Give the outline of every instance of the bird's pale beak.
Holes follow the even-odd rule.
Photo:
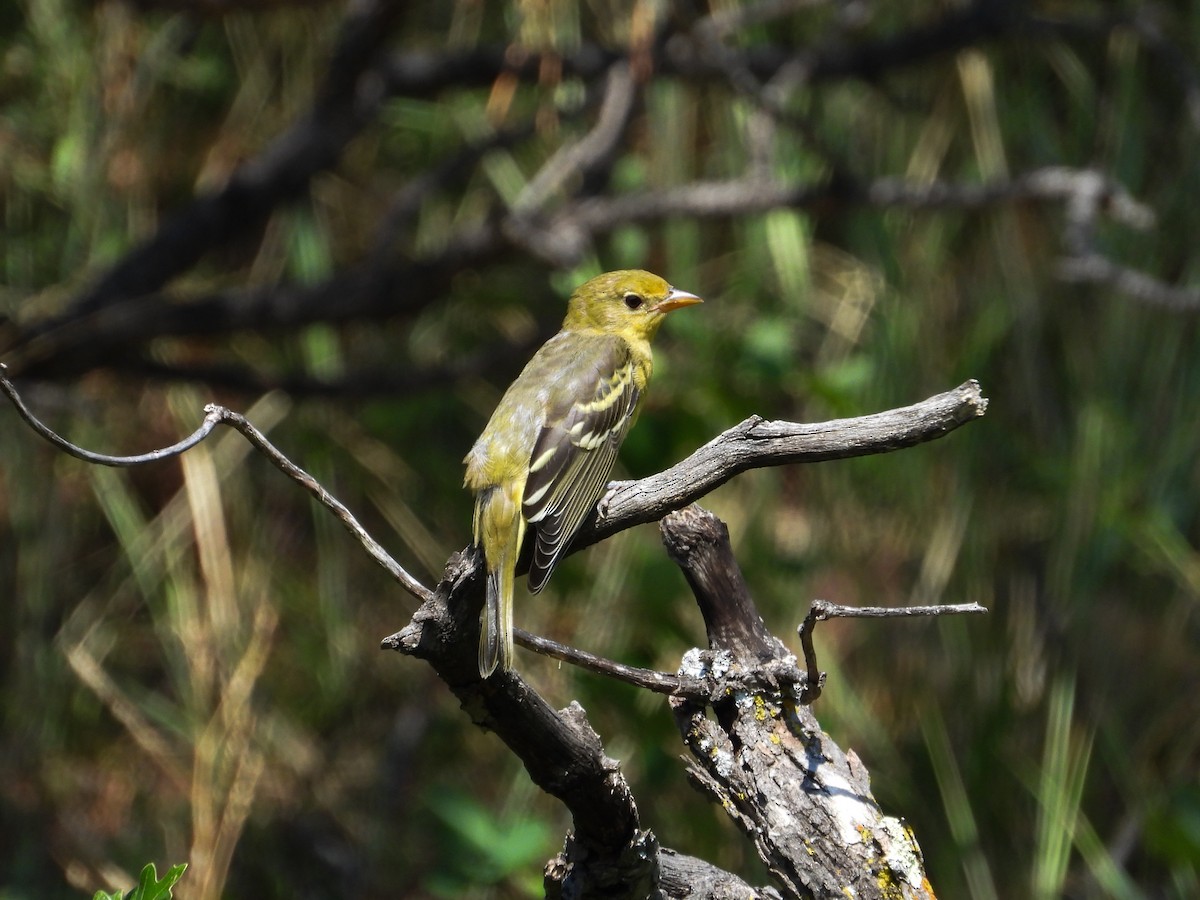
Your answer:
[[[658,312],[665,313],[676,309],[701,303],[704,301],[701,298],[688,292],[672,288],[664,300],[655,305],[654,309]]]

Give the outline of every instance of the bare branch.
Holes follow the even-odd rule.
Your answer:
[[[206,415],[219,414],[220,422],[236,429],[276,467],[299,484],[319,502],[333,513],[348,531],[357,539],[374,561],[410,594],[423,603],[433,597],[433,591],[421,583],[404,569],[363,527],[349,509],[336,498],[312,476],[294,463],[272,445],[268,439],[243,416],[222,407],[210,404],[206,408]]]
[[[988,405],[977,382],[972,380],[954,389],[913,405],[862,417],[811,424],[764,420],[756,415],[731,428],[671,468],[638,481],[611,483],[595,514],[585,522],[571,547],[575,551],[630,527],[658,519],[697,500],[740,473],[755,468],[832,460],[889,452],[939,438],[984,414]]]
[[[381,646],[426,660],[457,697],[475,723],[495,733],[523,763],[534,783],[563,802],[573,818],[573,830],[562,851],[545,869],[546,896],[653,896],[656,885],[664,897],[709,900],[730,896],[776,898],[780,895],[772,888],[751,888],[731,873],[660,847],[653,833],[643,828],[636,801],[616,761],[610,759],[578,702],[556,712],[516,671],[497,673],[485,680],[479,678],[477,662],[478,624],[484,589],[479,554],[473,551],[453,554],[433,597],[422,604],[407,626],[383,640]],[[518,641],[547,650],[543,641],[518,632]],[[571,661],[583,660],[591,655],[572,651],[557,655]],[[710,696],[705,685],[698,695],[704,699]]]
[[[688,651],[679,678],[623,666],[519,632],[521,645],[670,695],[677,722],[696,761],[689,774],[699,786],[722,804],[748,835],[789,896],[840,896],[840,889],[852,883],[856,897],[883,897],[876,874],[883,865],[908,900],[930,897],[915,840],[897,819],[883,816],[871,796],[865,770],[827,738],[800,698],[806,679],[795,658],[762,624],[744,587],[729,586],[740,577],[733,564],[706,573],[703,566],[730,555],[726,530],[715,532],[724,549],[710,554],[677,528],[706,514],[678,514],[663,525],[674,530],[668,545],[696,590],[709,593],[704,608],[714,651]],[[634,798],[577,704],[556,714],[515,670],[479,679],[476,652],[484,582],[481,552],[470,548],[453,556],[436,591],[404,628],[383,640],[382,646],[427,660],[477,723],[497,734],[524,763],[535,783],[564,802],[572,814],[575,829],[562,854],[547,867],[547,895],[557,897],[571,878],[589,886],[623,886],[622,897],[661,875],[665,857],[652,833],[642,829]],[[895,449],[939,437],[982,414],[987,404],[974,381],[904,410],[813,426],[751,419],[725,433],[665,474],[612,487],[588,531],[574,549],[664,512],[754,466],[838,458]],[[710,705],[719,711],[715,719],[705,714]],[[727,885],[726,873],[714,872],[718,881]],[[658,867],[649,873],[639,860]]]
[[[786,649],[767,627],[757,610],[738,564],[729,547],[729,533],[724,523],[696,504],[663,516],[659,528],[667,554],[681,569],[700,607],[710,647],[726,650],[744,664],[764,662],[788,657]]]
[[[353,514],[312,476],[291,461],[281,452],[245,417],[224,407],[213,404],[206,405],[204,422],[191,436],[169,447],[134,456],[111,456],[88,451],[63,438],[39,420],[25,405],[11,380],[0,374],[0,389],[11,401],[24,421],[37,433],[63,452],[90,463],[116,467],[128,467],[165,460],[179,455],[200,443],[220,424],[230,426],[240,433],[276,467],[299,484],[319,502],[331,511],[343,525],[360,543],[375,562],[416,599],[426,602],[434,593],[407,572],[361,525]],[[6,368],[0,363],[0,373]]]
[[[986,614],[989,610],[978,603],[923,605],[904,607],[862,607],[841,605],[818,599],[812,602],[809,613],[798,628],[798,633],[803,634],[811,631],[815,622],[838,618],[895,618],[936,617],[944,615],[969,614]]]
[[[782,900],[782,895],[773,887],[753,887],[734,875],[703,860],[663,847],[659,855],[659,887],[665,900],[752,900]]]
[[[7,369],[6,364],[0,363],[0,391],[7,395],[21,417],[35,432],[64,453],[90,463],[113,467],[130,467],[163,460],[179,455],[197,445],[208,436],[219,422],[221,417],[214,409],[206,407],[206,414],[203,422],[193,434],[169,447],[134,456],[111,456],[88,451],[63,438],[38,419],[26,406],[13,383],[3,374]]]
[[[702,697],[709,696],[711,692],[702,680],[623,664],[560,643],[518,628],[513,628],[514,638],[517,643],[541,655],[560,660],[588,671],[608,677],[661,694]]]
[[[781,208],[807,208],[834,203],[920,210],[958,209],[977,210],[1007,202],[1066,202],[1083,194],[1104,203],[1104,209],[1121,222],[1143,229],[1153,224],[1153,212],[1132,198],[1118,182],[1092,170],[1061,167],[1044,167],[1007,179],[983,183],[939,182],[915,183],[895,178],[883,178],[863,184],[848,179],[832,182],[792,183],[757,177],[704,182],[696,181],[675,188],[585,200],[555,217],[556,227],[574,227],[602,233],[632,221],[654,221],[675,216],[719,217],[750,214]]]
[[[970,381],[953,390],[911,406],[863,417],[811,425],[765,420],[755,416],[724,432],[684,460],[662,473],[634,482],[614,482],[568,550],[572,553],[629,527],[658,519],[695,501],[742,471],[761,467],[836,459],[887,452],[935,439],[984,414],[987,404],[977,382]],[[378,563],[413,596],[425,602],[433,593],[408,573],[365,531],[348,509],[313,478],[280,453],[245,417],[217,405],[207,405],[205,421],[195,433],[174,446],[135,456],[117,457],[92,453],[69,442],[40,422],[25,406],[13,384],[0,373],[0,388],[13,402],[22,418],[41,436],[65,452],[89,462],[113,466],[132,466],[165,459],[183,452],[203,440],[218,423],[234,427],[279,468],[333,512]]]
[[[434,595],[422,604],[406,628],[383,640],[381,646],[426,660],[457,697],[475,722],[494,732],[521,759],[534,783],[563,802],[573,817],[574,830],[562,852],[546,870],[547,895],[557,896],[564,881],[581,888],[607,884],[613,887],[612,896],[649,896],[658,868],[658,842],[652,833],[643,829],[635,799],[615,760],[610,759],[578,702],[557,712],[514,671],[498,672],[486,680],[479,678],[477,660],[479,612],[483,602],[482,567],[476,551],[454,554]],[[581,896],[601,895],[586,890]]]
[[[812,637],[816,622],[836,618],[898,618],[921,617],[962,614],[986,614],[988,609],[976,603],[931,605],[902,607],[858,607],[835,604],[828,601],[817,599],[812,602],[808,613],[797,629],[802,646],[806,664],[807,684],[801,695],[801,702],[807,704],[814,702],[820,695],[826,679],[826,674],[818,669]]]
[[[957,388],[914,405],[868,416],[810,425],[787,422],[769,422],[755,416],[726,431],[675,466],[639,481],[610,483],[608,491],[567,551],[571,554],[635,525],[654,521],[697,500],[741,472],[760,467],[831,460],[887,452],[933,440],[984,414],[987,404],[976,381],[969,381]],[[666,674],[625,666],[518,630],[518,641],[529,649],[652,690],[690,697],[711,697],[712,684],[698,682],[686,675],[675,678]],[[457,578],[478,581],[483,573],[478,555],[468,548],[454,558]],[[424,629],[406,630],[385,639],[384,646],[412,652]]]
[[[555,192],[562,190],[568,181],[611,159],[630,120],[637,94],[636,85],[629,64],[621,60],[608,70],[602,102],[593,128],[578,141],[566,144],[553,154],[526,186],[514,204],[514,211],[521,215],[543,208]]]
[[[444,89],[490,85],[501,73],[534,83],[546,59],[534,53],[515,59],[499,46],[425,53],[408,48],[385,59],[382,48],[397,5],[368,1],[351,6],[324,84],[307,114],[236,172],[222,189],[200,196],[168,218],[155,234],[124,257],[61,317],[26,329],[7,356],[15,371],[62,374],[104,364],[116,346],[165,334],[223,333],[241,328],[280,327],[391,316],[435,301],[461,268],[485,266],[516,244],[557,266],[574,266],[599,237],[622,225],[674,217],[734,217],[782,207],[834,210],[849,205],[979,209],[998,202],[1074,202],[1087,179],[1103,181],[1101,211],[1128,225],[1151,218],[1145,207],[1128,202],[1120,187],[1098,173],[1051,167],[991,185],[913,184],[887,178],[865,183],[846,177],[826,149],[833,175],[821,183],[783,183],[758,177],[686,185],[672,190],[571,202],[549,217],[536,218],[551,193],[613,151],[632,110],[627,64],[618,53],[588,43],[555,58],[565,76],[592,81],[608,76],[605,100],[595,127],[583,140],[550,158],[510,215],[493,209],[449,240],[445,251],[411,264],[396,264],[393,251],[397,229],[433,187],[469,169],[489,146],[502,146],[530,133],[529,123],[464,151],[458,157],[413,177],[380,232],[370,262],[314,288],[292,285],[186,300],[163,296],[163,288],[208,252],[254,230],[279,204],[305,190],[313,174],[334,165],[348,142],[375,116],[388,95],[435,96]],[[852,78],[876,81],[893,70],[988,41],[1085,35],[1101,40],[1117,28],[1131,28],[1172,69],[1195,116],[1200,79],[1184,53],[1162,36],[1151,14],[1121,14],[1059,21],[1031,16],[1026,7],[979,0],[894,35],[875,40],[828,40],[810,49],[779,45],[728,48],[720,42],[739,27],[795,12],[820,0],[769,0],[700,19],[691,33],[660,34],[654,61],[656,73],[692,80],[718,78],[752,94],[773,115],[785,115],[783,99],[801,84]],[[1060,272],[1068,280],[1109,286],[1136,299],[1177,311],[1190,311],[1200,300],[1196,290],[1162,283],[1152,275],[1108,261],[1094,250],[1089,228],[1066,236],[1069,252]],[[817,141],[813,130],[800,121],[810,143]]]
[[[92,313],[68,312],[64,317],[40,324],[34,331],[21,335],[7,357],[17,374],[62,375],[87,370],[113,350],[164,335],[184,336],[222,334],[245,329],[279,330],[304,326],[315,322],[338,323],[354,320],[369,320],[416,312],[444,297],[455,274],[465,268],[484,267],[498,260],[509,245],[493,222],[460,229],[433,258],[411,261],[395,261],[383,268],[373,261],[345,270],[316,285],[286,284],[224,292],[186,300],[158,293],[112,302]]]
[[[534,652],[652,692],[699,701],[712,701],[728,694],[730,690],[746,688],[746,679],[735,673],[715,673],[696,659],[685,663],[679,675],[622,664],[517,628],[513,632],[516,642]],[[901,607],[856,607],[839,605],[822,600],[814,600],[807,615],[797,629],[806,662],[805,678],[796,678],[790,671],[792,665],[776,670],[767,664],[754,676],[760,678],[773,671],[772,677],[778,684],[795,681],[804,684],[799,700],[807,705],[819,699],[827,674],[819,670],[812,638],[815,622],[836,618],[903,618],[988,613],[987,609],[975,603]],[[706,598],[718,598],[728,616],[704,615],[711,633],[724,634],[726,640],[733,634],[743,656],[754,646],[778,651],[779,644],[766,630],[759,617],[746,614],[747,594],[740,594],[736,586],[741,583],[740,574],[734,582],[721,588],[709,587],[694,591],[703,608]],[[680,558],[681,547],[672,548],[677,529],[667,527],[674,517],[688,513],[687,509],[663,519],[663,532],[669,555]],[[738,629],[751,624],[750,640],[738,635]],[[697,568],[693,565],[684,570],[689,579],[697,576]],[[689,545],[687,555],[695,552]]]

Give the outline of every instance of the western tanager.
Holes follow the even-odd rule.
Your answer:
[[[542,589],[574,534],[604,490],[620,446],[639,409],[653,366],[650,342],[669,311],[702,302],[696,295],[675,289],[661,278],[646,271],[622,270],[597,276],[573,291],[561,331],[541,347],[503,396],[480,437],[465,458],[465,486],[475,492],[474,541],[484,551],[487,572],[486,601],[481,628],[479,670],[482,677],[511,668],[514,572],[527,526],[536,533],[527,585],[534,594]]]

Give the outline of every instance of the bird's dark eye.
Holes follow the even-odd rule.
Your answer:
[[[631,310],[635,310],[641,307],[644,301],[642,297],[635,293],[627,293],[624,297],[624,304]]]

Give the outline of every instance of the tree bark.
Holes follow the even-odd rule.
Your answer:
[[[748,837],[788,897],[929,900],[934,897],[915,837],[899,818],[885,816],[871,794],[868,773],[853,752],[845,753],[821,729],[811,709],[798,700],[806,678],[793,656],[766,628],[752,600],[730,546],[727,528],[713,515],[694,505],[665,517],[661,526],[668,553],[682,568],[704,615],[711,649],[686,656],[684,670],[691,675],[710,674],[736,685],[705,706],[692,699],[671,698],[677,724],[692,757],[687,773],[695,785],[724,809]]]

